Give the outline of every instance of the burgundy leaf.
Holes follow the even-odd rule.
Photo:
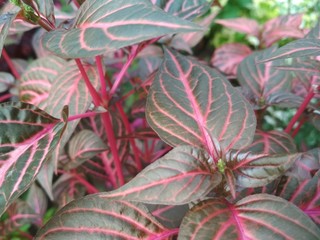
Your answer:
[[[253,143],[249,146],[244,149],[246,151],[255,153],[260,154],[266,154],[270,155],[275,154],[283,154],[287,153],[288,154],[297,152],[296,146],[294,141],[291,136],[284,132],[277,131],[275,130],[267,132],[261,131],[262,130],[257,130],[254,137]]]
[[[310,239],[314,240],[319,239],[320,231],[318,227],[299,209],[291,203],[281,198],[265,194],[257,194],[245,198],[241,200],[234,205],[223,199],[211,199],[203,201],[198,204],[189,211],[185,217],[181,225],[178,240],[187,239],[212,239],[216,240],[261,239]]]
[[[180,205],[191,202],[203,197],[221,181],[221,175],[217,172],[213,172],[208,162],[210,158],[206,151],[189,146],[178,146],[163,157],[151,164],[143,170],[134,178],[129,182],[115,191],[100,194],[101,198],[112,199],[123,199],[131,201],[137,201],[145,203],[172,205]]]
[[[185,57],[171,50],[166,49],[164,61],[155,78],[150,89],[147,101],[146,112],[147,119],[150,125],[158,134],[163,140],[172,146],[183,145],[191,145],[206,148],[212,156],[214,156],[211,144],[211,136],[217,139],[224,149],[235,148],[239,148],[251,143],[253,136],[256,122],[252,108],[239,92],[221,75],[212,69],[193,60]]]
[[[68,239],[91,240],[118,239],[128,239],[132,240],[147,239],[156,239],[161,236],[163,232],[168,231],[159,222],[155,220],[144,205],[136,203],[132,203],[119,200],[115,201],[111,201],[101,198],[96,195],[90,195],[86,197],[72,202],[58,212],[36,235],[35,240],[50,239]],[[168,238],[160,238],[164,239]]]
[[[260,31],[258,23],[255,20],[246,18],[235,18],[233,19],[221,19],[215,20],[215,22],[224,26],[230,28],[239,32],[244,33],[257,37],[259,36],[259,31]]]
[[[227,75],[234,76],[232,77],[236,76],[237,72],[238,66],[245,57],[252,53],[252,50],[247,46],[243,44],[237,43],[228,43],[223,45],[216,49],[211,59],[211,65],[217,68],[221,71]]]
[[[42,165],[56,146],[65,127],[65,123],[67,116],[66,110],[63,111],[63,121],[58,119],[54,118],[45,112],[32,105],[25,103],[18,102],[16,103],[8,103],[0,104],[0,127],[1,131],[0,140],[0,162],[1,166],[0,171],[0,216],[4,212],[6,208],[30,186],[39,172]]]

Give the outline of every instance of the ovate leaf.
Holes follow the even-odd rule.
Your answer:
[[[274,130],[272,131],[266,132],[259,130],[258,129],[254,137],[253,143],[245,149],[245,150],[249,152],[266,154],[270,155],[275,154],[281,154],[286,153],[288,154],[297,152],[296,146],[292,137],[288,134],[287,133]]]
[[[5,42],[6,37],[8,33],[10,25],[16,16],[18,12],[14,13],[4,13],[3,15],[1,11],[0,20],[0,57],[1,57],[3,46]]]
[[[45,112],[32,105],[25,103],[18,102],[16,103],[6,103],[0,105],[0,159],[1,163],[0,174],[0,215],[4,212],[6,208],[28,188],[32,184],[42,165],[52,151],[56,146],[60,138],[65,126],[64,122],[49,115]],[[66,112],[63,112],[65,122],[66,119]]]
[[[147,100],[146,113],[147,119],[150,125],[164,141],[173,146],[182,145],[186,144],[210,149],[210,137],[208,137],[208,133],[219,141],[225,149],[242,147],[251,143],[255,128],[256,122],[252,108],[240,93],[221,75],[212,69],[193,60],[185,57],[172,50],[166,49],[163,63],[156,76],[152,84]]]
[[[89,130],[82,130],[73,137],[70,141],[68,146],[68,150],[69,156],[71,161],[64,167],[67,169],[71,169],[76,167],[80,165],[87,160],[93,157],[99,153],[106,151],[108,149],[107,145],[103,142],[99,136],[98,136],[93,132]]]
[[[90,195],[86,197],[72,202],[58,212],[37,234],[35,239],[38,240],[44,239],[48,240],[52,239],[68,239],[91,240],[120,239],[130,239],[134,240],[143,239],[156,239],[156,236],[167,230],[157,221],[150,215],[147,209],[144,205],[136,203],[132,203],[120,200],[116,201],[111,201],[101,198],[96,195]]]
[[[151,164],[143,170],[134,178],[131,181],[115,191],[99,194],[103,198],[110,199],[114,198],[119,199],[123,199],[131,201],[136,201],[153,204],[176,205],[180,205],[191,202],[203,197],[221,181],[221,175],[212,171],[208,163],[210,158],[206,151],[189,146],[180,146],[175,148],[163,157]]]
[[[14,78],[11,74],[4,72],[0,72],[0,93],[7,91],[14,83],[15,79]]]
[[[293,204],[281,198],[265,194],[257,194],[245,198],[241,200],[234,205],[223,199],[212,199],[201,202],[190,210],[185,217],[180,228],[178,240],[193,239],[212,239],[227,240],[250,239],[302,239],[315,240],[319,239],[320,234],[320,230],[312,221],[312,220]]]
[[[239,32],[248,34],[254,36],[258,37],[259,35],[259,31],[260,31],[258,23],[254,20],[245,18],[236,18],[232,19],[219,19],[215,21],[215,22],[224,26],[230,28]]]
[[[266,185],[280,176],[293,165],[295,161],[299,159],[301,156],[300,154],[296,154],[286,155],[288,154],[270,155],[271,156],[261,154],[259,155],[249,153],[251,152],[230,151],[226,155],[226,165],[233,173],[236,179],[236,185],[243,187],[258,187]]]
[[[21,101],[30,103],[37,106],[41,108],[46,108],[47,101],[53,80],[61,73],[61,71],[65,66],[67,62],[60,58],[53,56],[46,57],[40,58],[31,63],[27,69],[21,77],[19,84],[19,97]]]
[[[106,51],[119,49],[123,47],[135,44],[149,39],[154,38],[168,34],[172,34],[180,32],[190,32],[203,30],[195,24],[166,13],[155,6],[148,0],[136,0],[132,1],[124,0],[87,0],[80,8],[76,17],[75,22],[72,28],[68,30],[60,29],[47,33],[44,37],[43,42],[49,50],[60,56],[71,58],[90,57],[105,53]]]
[[[210,9],[210,2],[212,1],[204,0],[195,0],[191,1],[187,0],[177,0],[173,1],[169,0],[151,0],[152,3],[158,6],[164,10],[172,15],[177,16],[181,18],[191,20],[196,17],[201,15]]]

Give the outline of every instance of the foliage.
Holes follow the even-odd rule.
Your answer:
[[[223,9],[220,1],[196,0],[92,0],[55,3],[51,0],[13,0],[3,6],[0,13],[0,47],[11,72],[0,72],[0,147],[0,234],[7,239],[159,239],[320,239],[320,149],[315,140],[313,149],[295,144],[294,137],[306,138],[305,126],[316,132],[320,130],[319,106],[320,86],[319,76],[320,22],[310,31],[301,28],[302,14],[285,15],[263,22],[238,16],[231,19],[214,19],[216,15],[212,6]],[[249,44],[228,42],[216,48],[209,62],[193,55],[211,22],[244,34]],[[32,29],[35,33],[31,44],[38,57],[30,62],[9,58],[6,40]],[[241,9],[249,9],[252,1],[242,1]],[[279,109],[287,109],[287,115],[277,115]],[[219,16],[229,13],[230,2]],[[61,8],[68,9],[68,13],[62,12]]]

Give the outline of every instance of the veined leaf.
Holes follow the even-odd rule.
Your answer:
[[[292,137],[288,134],[287,133],[274,130],[275,131],[264,132],[260,130],[256,130],[258,131],[255,134],[254,139],[252,144],[245,148],[245,151],[249,152],[265,154],[271,155],[274,154],[283,154],[287,153],[288,154],[297,152],[296,146]]]
[[[245,198],[241,200],[234,205],[223,199],[211,199],[201,202],[191,209],[184,219],[180,228],[178,240],[193,239],[233,240],[244,239],[296,239],[315,240],[319,239],[320,231],[318,227],[299,209],[291,203],[281,198],[265,194],[257,194]]]
[[[27,69],[21,77],[19,84],[19,97],[21,101],[30,103],[37,106],[41,108],[45,108],[47,104],[47,100],[52,83],[54,79],[58,76],[61,71],[65,66],[67,62],[60,58],[53,56],[48,57],[40,58],[31,63]]]
[[[227,79],[212,69],[193,60],[183,56],[172,50],[166,49],[163,63],[156,76],[152,84],[147,100],[146,113],[147,119],[150,125],[158,134],[163,140],[172,146],[185,145],[190,145],[206,148],[211,153],[210,138],[209,134],[218,140],[224,149],[244,147],[252,142],[256,124],[256,120],[251,106],[237,90],[231,86]]]
[[[252,50],[246,45],[238,43],[227,43],[216,49],[213,56],[212,57],[211,62],[212,66],[214,66],[227,75],[236,76],[237,72],[238,66],[245,57],[252,53]]]
[[[147,209],[144,205],[137,203],[132,203],[119,200],[115,201],[111,201],[101,198],[96,195],[90,195],[88,196],[70,203],[58,212],[37,234],[35,238],[36,240],[40,240],[44,239],[48,240],[61,239],[98,240],[113,239],[128,239],[132,240],[147,239],[154,239],[163,232],[168,230],[152,217]]]
[[[63,121],[55,118],[49,115],[45,112],[30,104],[20,102],[16,103],[11,102],[0,105],[0,158],[2,164],[0,170],[0,216],[4,212],[7,207],[26,190],[31,185],[45,160],[57,144],[65,127],[65,123],[67,116],[67,112],[63,111]]]
[[[260,31],[258,23],[254,20],[246,18],[235,18],[231,19],[219,19],[215,21],[215,22],[224,26],[230,28],[239,32],[248,34],[254,36],[258,37],[259,35],[259,31]]]
[[[80,165],[87,160],[93,157],[99,153],[106,151],[108,148],[106,144],[102,141],[100,137],[95,134],[94,132],[87,130],[82,130],[82,131],[76,134],[70,141],[68,146],[68,150],[69,156],[71,160],[65,167],[67,169],[72,169]]]
[[[259,61],[268,55],[277,50],[273,47],[262,51],[255,52],[244,59],[240,64],[238,68],[237,78],[244,89],[249,92],[249,99],[251,99],[256,108],[262,108],[266,105],[271,105],[272,103],[265,102],[269,96],[277,92],[282,92],[289,91],[290,87],[290,82],[289,73],[285,71],[278,70],[272,67],[275,64],[279,64],[278,62],[268,63],[259,63]]]
[[[53,0],[34,0],[34,1],[37,5],[37,9],[35,9],[35,10],[48,20],[51,24],[55,25],[54,7],[54,3]]]
[[[270,156],[263,154],[256,155],[249,152],[243,152],[229,151],[226,155],[226,167],[233,171],[233,173],[236,179],[236,185],[243,187],[258,187],[266,185],[280,176],[293,165],[295,161],[301,157],[301,154],[294,154],[288,155],[284,154],[274,155],[270,155]]]
[[[178,146],[163,157],[151,164],[143,170],[134,178],[129,182],[115,191],[100,194],[101,198],[112,199],[122,199],[130,201],[136,201],[153,204],[176,205],[180,205],[197,200],[204,196],[217,185],[221,182],[221,176],[218,172],[214,174],[208,163],[210,157],[205,150],[199,149],[189,146]]]
[[[153,3],[172,15],[185,19],[191,20],[196,17],[200,16],[209,10],[212,1],[204,0],[195,0],[191,1],[187,0],[173,0],[175,1],[169,0],[149,0]]]
[[[0,20],[0,57],[1,57],[3,46],[7,35],[9,30],[10,25],[16,16],[18,12],[12,13],[4,13],[3,15],[1,11]]]
[[[149,39],[154,38],[168,34],[172,34],[182,32],[190,32],[203,30],[202,28],[193,23],[168,14],[164,12],[154,5],[148,0],[116,0],[87,0],[81,6],[72,29],[66,30],[60,29],[49,32],[45,35],[43,41],[46,47],[51,51],[60,56],[69,58],[92,57],[106,52],[106,51],[119,49],[123,47],[135,44]]]

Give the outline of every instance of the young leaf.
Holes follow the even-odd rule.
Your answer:
[[[260,31],[258,23],[254,20],[245,18],[235,18],[233,19],[219,19],[215,21],[215,22],[224,26],[230,28],[239,32],[244,33],[257,37],[259,36],[259,31]]]
[[[212,239],[227,240],[250,239],[302,239],[315,240],[319,239],[320,233],[319,229],[304,213],[291,203],[281,198],[265,194],[257,194],[245,198],[236,203],[235,205],[231,204],[224,199],[211,199],[203,201],[198,204],[189,211],[185,217],[181,225],[178,240],[187,239]]]
[[[304,35],[303,31],[299,28],[302,22],[302,14],[295,14],[293,15],[287,15],[278,17],[270,20],[264,24],[262,34],[262,40],[265,46],[269,47],[274,43],[279,40],[283,38],[300,38],[304,37]]]
[[[217,68],[224,73],[228,75],[235,76],[236,76],[237,72],[238,66],[242,61],[245,57],[252,53],[252,50],[247,46],[243,44],[237,43],[227,43],[216,49],[211,59],[211,65]]]
[[[250,152],[230,151],[226,155],[226,167],[233,171],[234,176],[236,179],[236,185],[243,187],[258,187],[266,185],[280,176],[293,165],[295,161],[299,159],[302,156],[299,154],[294,154],[288,155],[284,154],[276,155],[270,155],[270,156],[262,154],[258,155],[252,154]]]
[[[136,201],[153,204],[176,205],[180,205],[194,201],[206,196],[207,193],[220,183],[221,179],[221,175],[218,173],[212,173],[208,161],[210,158],[206,151],[189,146],[178,146],[163,157],[151,164],[143,170],[134,178],[129,182],[115,191],[100,194],[101,198],[112,199],[122,199],[130,201]]]
[[[237,78],[244,89],[249,92],[249,97],[256,106],[256,108],[260,108],[265,107],[266,104],[271,106],[272,102],[266,102],[267,98],[272,94],[278,92],[282,92],[289,91],[290,87],[290,76],[288,72],[275,69],[273,66],[276,62],[270,63],[259,63],[259,61],[268,55],[277,50],[273,47],[262,51],[255,52],[244,59],[240,64],[238,68]]]
[[[1,130],[0,141],[0,160],[3,161],[0,170],[0,216],[4,212],[7,207],[26,190],[31,185],[43,164],[51,152],[56,146],[65,127],[66,116],[68,114],[63,110],[63,121],[52,117],[45,112],[32,105],[25,103],[18,102],[16,103],[10,103],[0,104],[0,126]]]
[[[136,0],[134,1],[120,0],[115,1],[111,0],[87,0],[81,6],[72,29],[66,30],[60,29],[49,32],[43,37],[43,42],[49,50],[60,56],[70,58],[91,57],[105,53],[106,51],[115,50],[147,40],[168,34],[172,34],[182,32],[190,32],[203,30],[202,28],[193,23],[168,14],[164,12],[154,5],[148,0]]]
[[[152,3],[158,6],[164,10],[172,15],[177,16],[184,19],[191,20],[196,17],[200,16],[206,12],[210,9],[210,1],[206,0],[195,0],[191,1],[185,0],[173,0],[175,1],[167,0],[151,0]]]
[[[71,160],[65,167],[65,169],[71,169],[75,168],[80,165],[87,160],[93,157],[99,153],[106,151],[108,148],[105,143],[101,140],[102,139],[93,132],[88,130],[82,130],[82,131],[76,134],[70,141],[68,145],[68,150],[69,156]]]
[[[0,72],[0,93],[7,91],[14,83],[15,81],[14,77],[10,74],[5,72]]]
[[[22,76],[19,82],[19,97],[21,101],[30,103],[37,106],[42,109],[46,107],[47,103],[47,99],[50,91],[53,80],[61,73],[61,71],[65,66],[67,62],[60,58],[53,56],[47,56],[49,57],[40,58],[31,63]]]
[[[144,205],[137,203],[132,203],[120,200],[112,201],[107,200],[95,195],[90,195],[88,196],[70,203],[58,212],[36,235],[35,240],[50,239],[67,239],[90,240],[121,239],[129,239],[133,240],[144,239],[156,239],[157,235],[167,230],[157,221],[152,217],[147,209]]]
[[[169,49],[165,49],[164,61],[155,78],[150,89],[147,101],[146,112],[147,119],[150,125],[158,134],[163,140],[172,146],[183,145],[191,145],[210,149],[210,138],[207,133],[208,132],[220,142],[221,146],[225,149],[242,147],[251,143],[255,129],[256,121],[252,108],[248,102],[242,96],[224,77],[212,69]]]
[[[296,146],[294,142],[294,141],[290,135],[284,132],[277,131],[275,130],[267,132],[264,132],[260,130],[257,130],[254,137],[253,143],[249,146],[244,149],[244,151],[260,154],[266,154],[270,155],[277,154],[288,154],[297,152]]]

